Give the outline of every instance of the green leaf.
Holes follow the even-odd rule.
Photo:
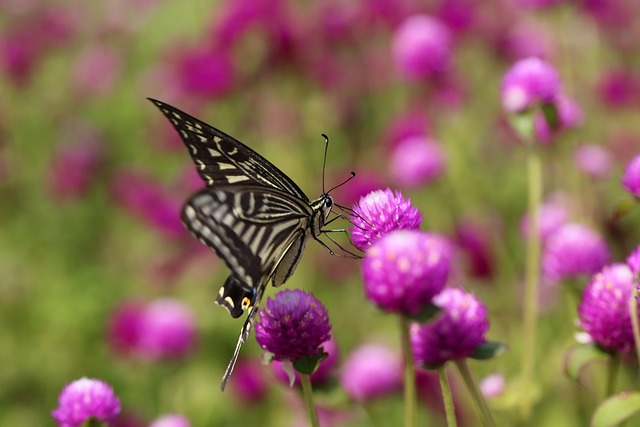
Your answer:
[[[560,125],[559,120],[559,116],[558,112],[557,107],[554,103],[547,103],[542,105],[542,111],[544,115],[546,121],[550,129],[554,130],[558,129]]]
[[[426,323],[431,320],[435,318],[442,310],[437,306],[432,303],[427,304],[421,311],[414,315],[407,315],[406,317],[411,320],[420,323]]]
[[[581,344],[574,346],[567,351],[564,358],[564,369],[567,376],[574,381],[579,381],[580,375],[583,369],[590,364],[597,361],[603,361],[606,359],[607,355],[601,351],[598,347],[591,344]]]
[[[476,348],[470,358],[477,360],[486,360],[491,359],[507,351],[509,346],[501,342],[493,341],[487,341]]]
[[[297,371],[304,374],[310,374],[314,372],[317,368],[320,362],[328,357],[328,353],[322,352],[315,355],[307,356],[303,356],[293,362],[293,366],[295,369]]]
[[[639,205],[638,200],[633,198],[625,198],[616,204],[614,208],[613,215],[612,219],[614,222],[622,218],[631,212],[635,208]]]
[[[533,141],[534,131],[534,126],[533,115],[530,111],[526,111],[518,114],[512,114],[507,117],[509,121],[511,126],[517,134],[520,139],[527,144]]]
[[[591,427],[610,427],[617,426],[634,415],[640,412],[640,393],[636,392],[622,392],[607,399],[597,408],[591,421]]]

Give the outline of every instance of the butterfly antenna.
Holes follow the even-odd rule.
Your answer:
[[[356,176],[356,173],[352,171],[350,177],[341,183],[333,187],[324,194],[328,194],[332,191],[346,184],[347,183]]]
[[[327,158],[327,154],[328,150],[329,140],[327,135],[323,133],[322,136],[325,140],[325,147],[323,164],[322,175],[322,192],[323,194],[327,194],[327,192],[325,192],[325,173]]]

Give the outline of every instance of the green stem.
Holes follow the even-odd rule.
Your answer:
[[[618,353],[615,353],[610,356],[608,366],[607,374],[608,378],[607,379],[607,386],[605,398],[612,396],[615,390],[616,386],[617,374],[619,369],[620,363],[620,358]]]
[[[448,427],[457,427],[457,423],[452,395],[451,390],[444,366],[440,368],[439,367],[438,371],[443,399],[446,419]]]
[[[313,399],[313,393],[309,374],[305,374],[298,372],[300,378],[305,404],[307,408],[311,425],[313,427],[320,427],[318,416],[315,407]]]
[[[404,356],[404,388],[405,420],[404,427],[415,427],[416,423],[417,403],[414,366],[409,335],[409,320],[403,316],[400,316],[401,322],[401,337]]]
[[[527,164],[528,174],[528,204],[529,232],[527,242],[526,275],[523,314],[523,326],[522,373],[522,386],[523,394],[521,410],[525,421],[530,418],[532,407],[532,390],[534,390],[534,378],[538,308],[538,289],[541,252],[541,242],[539,230],[539,209],[542,197],[542,171],[540,155],[535,146],[529,145]]]
[[[485,399],[475,382],[465,359],[460,359],[462,360],[454,361],[471,395],[475,405],[482,419],[483,425],[486,427],[494,427],[496,426]]]
[[[638,359],[640,366],[640,324],[638,316],[638,279],[636,278],[633,288],[632,295],[629,302],[629,307],[632,324],[634,340],[636,351],[636,356]]]

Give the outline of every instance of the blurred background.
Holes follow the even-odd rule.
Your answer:
[[[612,211],[627,196],[619,181],[625,164],[640,151],[640,54],[640,8],[635,0],[404,0],[306,1],[266,0],[169,2],[157,0],[64,1],[0,0],[0,426],[54,425],[50,415],[62,386],[84,375],[109,382],[123,403],[119,426],[142,426],[167,413],[182,413],[195,426],[281,426],[306,425],[300,395],[275,377],[272,367],[259,364],[261,351],[251,336],[226,393],[218,386],[242,325],[213,302],[228,272],[222,261],[188,234],[178,219],[182,202],[202,184],[178,135],[147,97],[161,99],[240,139],[284,171],[313,199],[320,195],[324,132],[330,139],[325,187],[329,188],[356,172],[357,177],[333,194],[339,204],[350,206],[370,190],[389,187],[403,191],[424,214],[423,230],[447,236],[456,246],[456,267],[451,282],[477,294],[489,308],[490,339],[506,342],[511,351],[492,361],[470,364],[478,381],[495,372],[506,378],[507,390],[489,401],[499,425],[516,425],[518,392],[507,385],[519,372],[524,239],[521,231],[526,205],[525,150],[508,126],[500,104],[500,77],[514,61],[534,55],[558,67],[573,114],[559,130],[537,129],[544,151],[545,201],[561,208],[564,216],[597,230],[608,242],[613,260],[622,260],[640,240],[638,211],[613,222]],[[363,296],[358,261],[335,258],[313,242],[287,286],[312,291],[328,308],[337,350],[330,372],[316,384],[324,425],[399,425],[402,418],[402,397],[396,388],[375,399],[357,403],[340,386],[341,367],[355,349],[372,342],[399,355],[397,320],[372,307]],[[562,359],[573,340],[575,310],[561,286],[543,285],[540,297],[542,311],[536,412],[531,425],[585,426],[590,412],[578,386],[562,374]],[[420,421],[444,426],[436,377],[421,373]],[[455,396],[463,425],[479,425],[465,389]],[[420,29],[415,33],[407,22],[417,16]]]

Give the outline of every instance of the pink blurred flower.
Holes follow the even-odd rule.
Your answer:
[[[513,64],[503,76],[501,87],[501,94],[503,106],[507,112],[516,113],[522,112],[536,105],[554,102],[561,90],[561,86],[559,74],[555,68],[547,62],[533,57],[520,60]]]
[[[121,62],[121,58],[119,52],[107,46],[96,45],[87,49],[78,56],[73,67],[73,81],[74,87],[82,93],[90,96],[95,95],[99,96],[109,93],[114,87],[120,74]]]
[[[486,279],[492,277],[494,273],[494,259],[491,246],[491,230],[471,221],[462,221],[456,225],[455,232],[453,239],[457,246],[461,249],[467,261],[467,270],[469,275],[476,278]]]
[[[604,147],[600,145],[590,144],[585,144],[578,147],[575,152],[574,158],[579,170],[580,170],[585,174],[592,178],[603,179],[609,176],[612,170],[613,164],[613,160],[608,150]]]
[[[400,356],[395,352],[386,346],[377,344],[367,344],[356,349],[349,355],[342,368],[340,379],[341,386],[352,399],[359,402],[365,402],[386,395],[396,393],[401,389],[402,381],[402,364]]]
[[[177,414],[169,414],[160,417],[154,420],[148,427],[190,427],[191,425],[189,421],[185,416]]]
[[[476,17],[478,10],[478,4],[473,0],[442,0],[439,4],[435,13],[436,17],[449,27],[453,32],[463,32],[469,29]]]
[[[112,184],[112,188],[115,199],[127,210],[144,220],[167,236],[173,238],[183,236],[186,232],[180,220],[180,213],[183,199],[171,196],[161,185],[150,178],[137,172],[129,171],[119,171]]]
[[[113,350],[124,355],[130,355],[135,353],[138,344],[142,319],[145,307],[141,302],[133,301],[128,301],[117,307],[111,314],[107,329],[108,341]]]
[[[390,161],[390,166],[391,174],[399,184],[407,186],[417,186],[427,184],[439,178],[444,172],[446,165],[445,154],[439,144],[432,140],[424,137],[411,137],[396,145],[392,153]]]
[[[268,387],[267,379],[265,375],[265,366],[252,360],[240,359],[236,365],[233,376],[229,380],[229,385],[232,392],[240,401],[249,404],[257,402],[261,400],[266,396]]]
[[[613,107],[627,107],[640,104],[640,79],[637,73],[635,74],[628,70],[620,69],[615,69],[607,72],[601,76],[597,84],[597,92],[602,101],[607,105]]]
[[[356,170],[356,177],[343,186],[335,190],[334,201],[341,205],[349,207],[356,203],[360,198],[380,188],[385,187],[384,182],[379,172],[371,170]],[[334,182],[340,182],[339,180],[344,178],[345,174],[341,175],[335,175]]]
[[[207,98],[215,98],[226,94],[233,86],[235,79],[235,68],[230,53],[221,49],[214,49],[206,47],[197,47],[199,48],[184,49],[177,60],[176,71],[176,77],[180,87],[186,95]]]
[[[543,245],[549,237],[552,234],[569,221],[569,213],[565,203],[562,199],[550,197],[540,206],[539,213],[539,232]],[[524,238],[528,238],[530,231],[530,223],[528,214],[525,214],[520,223],[520,232]]]
[[[412,137],[426,137],[430,131],[430,124],[425,111],[419,107],[415,107],[394,117],[388,126],[385,137],[385,146],[389,149],[393,149],[401,142]]]
[[[140,322],[139,339],[137,345],[137,350],[142,357],[149,360],[180,358],[187,356],[195,348],[196,336],[196,330],[194,317],[189,307],[174,299],[165,298],[156,300],[147,305],[144,310]]]
[[[582,124],[583,118],[582,110],[576,101],[564,94],[559,94],[554,102],[557,112],[557,128],[552,128],[547,121],[542,111],[537,111],[534,117],[534,123],[536,135],[541,144],[547,144],[553,141],[553,136],[563,130],[577,127]]]
[[[483,395],[487,398],[493,398],[498,397],[504,393],[505,389],[505,379],[503,375],[499,374],[491,374],[480,381],[479,387]]]
[[[13,82],[17,85],[25,85],[30,78],[34,68],[41,55],[41,49],[39,49],[37,40],[29,31],[19,29],[0,34],[0,67]]]
[[[451,34],[448,28],[438,20],[428,15],[415,15],[404,21],[394,34],[392,45],[392,57],[402,76],[409,80],[416,80],[433,78],[449,69],[451,64],[452,46]]]
[[[640,198],[640,155],[638,155],[630,161],[626,166],[624,174],[622,178],[622,184],[625,189],[632,195],[637,198]]]
[[[549,58],[553,56],[552,43],[548,36],[550,29],[538,23],[534,24],[529,22],[517,22],[512,26],[498,39],[496,47],[499,53],[511,61],[514,61],[530,57],[545,58]]]
[[[87,140],[82,142],[76,143],[59,147],[54,154],[50,171],[50,176],[48,182],[52,195],[57,199],[73,199],[78,198],[85,194],[96,179],[104,159],[104,152],[102,142],[97,134],[92,135],[87,134]]]

